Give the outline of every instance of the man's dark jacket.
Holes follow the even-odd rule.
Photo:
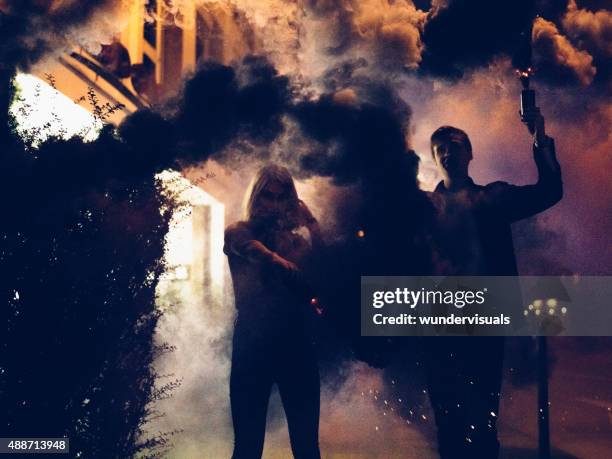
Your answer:
[[[468,276],[488,275],[493,276],[504,276],[517,275],[517,267],[512,240],[511,223],[534,215],[551,207],[562,198],[563,190],[560,167],[556,159],[554,142],[552,138],[547,138],[546,146],[534,147],[534,157],[538,172],[538,182],[532,185],[518,186],[499,181],[484,185],[477,185],[470,178],[467,186],[457,191],[449,192],[445,187],[443,181],[439,183],[431,197],[438,210],[439,222],[435,239],[439,247],[441,259],[447,264],[442,266],[441,273]],[[550,160],[546,160],[545,149],[551,149]]]

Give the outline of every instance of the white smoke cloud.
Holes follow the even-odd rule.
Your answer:
[[[562,35],[555,24],[540,17],[534,21],[533,35],[534,48],[536,52],[536,61],[541,69],[548,69],[548,72],[565,72],[570,74],[579,82],[584,85],[589,85],[593,80],[597,71],[593,63],[593,58],[588,52],[578,49],[572,45],[568,38]]]
[[[580,47],[589,51],[608,57],[612,56],[612,11],[606,10],[600,10],[595,12],[578,8],[577,4],[575,0],[570,0],[566,14],[562,17],[562,25],[564,30],[573,41],[579,44]]]
[[[415,69],[421,60],[423,45],[420,38],[420,33],[426,18],[426,13],[417,9],[411,1],[365,0],[367,1],[341,0],[339,1],[306,1],[307,11],[325,24],[329,31],[328,38],[336,39],[327,45],[332,47],[352,49],[360,56],[379,63],[387,67],[398,69],[404,68]]]

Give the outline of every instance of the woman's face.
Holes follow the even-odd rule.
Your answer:
[[[258,206],[260,215],[267,217],[280,217],[285,213],[287,205],[288,195],[286,188],[277,182],[269,182],[260,193]]]

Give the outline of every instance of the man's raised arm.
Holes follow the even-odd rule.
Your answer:
[[[563,186],[560,166],[556,156],[554,139],[545,135],[544,119],[538,110],[534,115],[534,138],[533,153],[538,173],[538,180],[534,185],[518,186],[497,182],[490,185],[494,189],[495,205],[503,218],[512,222],[527,218],[548,209],[561,200],[563,193]]]

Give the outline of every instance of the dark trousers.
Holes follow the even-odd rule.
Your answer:
[[[504,345],[505,341],[504,337],[432,337],[423,341],[423,349],[429,396],[435,414],[438,442],[438,449],[441,459],[496,459],[499,454],[496,423],[498,417],[503,365]]]
[[[272,385],[277,383],[287,420],[292,451],[295,459],[320,459],[318,436],[320,397],[319,373],[313,350],[301,333],[284,333],[274,336],[256,336],[246,328],[253,330],[257,326],[253,324],[244,324],[238,321],[234,333],[230,382],[230,398],[235,440],[232,459],[261,459],[264,442],[267,411]]]

